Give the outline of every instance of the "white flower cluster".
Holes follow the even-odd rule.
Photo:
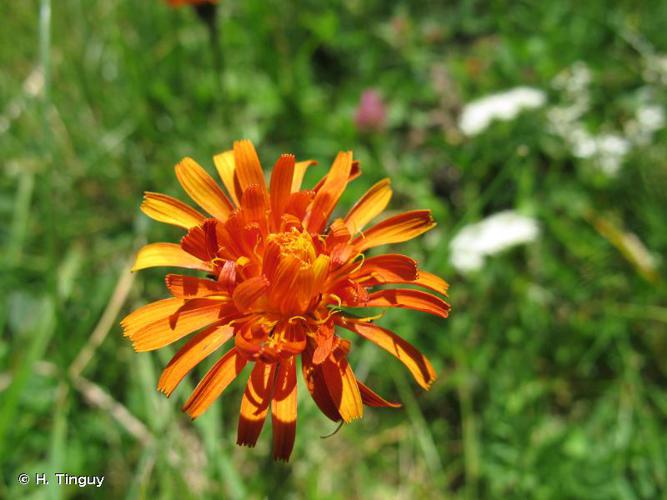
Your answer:
[[[623,133],[607,132],[595,135],[589,132],[583,122],[583,117],[590,107],[590,94],[591,72],[584,63],[578,62],[558,75],[553,82],[553,87],[561,92],[565,104],[552,107],[548,112],[547,116],[551,129],[564,140],[575,157],[585,159],[592,159],[603,172],[609,175],[616,175],[624,158],[633,146],[650,144],[655,132],[665,126],[664,110],[652,102],[650,87],[643,88],[639,94],[639,102],[634,118],[625,124]]]
[[[452,240],[450,244],[450,255],[452,265],[459,271],[464,272],[478,270],[483,266],[485,258],[517,245],[528,243],[536,240],[539,234],[539,226],[536,219],[522,215],[512,210],[507,210],[492,215],[479,222],[463,227]]]
[[[560,96],[561,104],[550,106],[545,114],[551,131],[562,138],[575,158],[588,159],[604,173],[614,175],[618,172],[626,155],[635,147],[650,144],[655,133],[666,126],[665,110],[655,101],[656,86],[667,86],[667,57],[643,46],[644,71],[643,75],[646,85],[638,91],[635,97],[637,104],[634,116],[625,123],[621,131],[609,131],[593,134],[585,126],[585,116],[591,108],[590,89],[593,79],[591,71],[585,63],[578,62],[560,73],[552,82],[552,86]],[[451,264],[462,273],[480,269],[486,258],[513,246],[535,241],[539,234],[538,221],[509,210],[494,214],[476,223],[468,225],[461,229],[450,243]],[[488,128],[494,120],[507,121],[516,118],[523,110],[539,108],[545,105],[546,97],[542,90],[529,87],[518,87],[504,92],[496,93],[474,100],[464,106],[458,124],[462,132],[469,136],[475,136]],[[651,255],[637,250],[641,243],[631,233],[623,234],[623,248],[634,255]],[[653,262],[645,256],[641,259],[634,257],[637,262]]]
[[[638,91],[637,96],[638,103],[634,117],[625,124],[622,131],[613,131],[594,134],[587,129],[583,119],[590,108],[590,88],[593,78],[590,70],[584,62],[575,63],[554,78],[552,86],[561,96],[562,104],[551,106],[547,111],[547,118],[551,131],[561,137],[576,158],[589,159],[607,175],[615,175],[619,170],[623,160],[633,147],[648,145],[657,131],[665,127],[664,108],[654,102],[652,85],[667,85],[667,57],[652,53],[650,58],[646,57],[644,75],[648,85]],[[523,110],[539,108],[545,105],[546,97],[542,90],[529,87],[516,88],[482,97],[465,105],[460,116],[458,125],[462,132],[469,136],[474,136],[484,131],[495,121],[508,121],[517,117]]]
[[[650,144],[655,133],[665,127],[665,113],[663,108],[653,102],[651,89],[649,87],[640,90],[639,97],[640,104],[636,111],[633,119],[627,122],[624,126],[625,134],[634,145],[644,146]]]
[[[467,135],[472,136],[481,133],[495,120],[504,121],[512,120],[522,111],[526,109],[539,108],[545,104],[545,93],[538,89],[527,87],[518,87],[507,91],[487,96],[471,102],[464,106],[459,121],[459,128]]]

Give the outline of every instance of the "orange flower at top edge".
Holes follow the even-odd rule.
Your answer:
[[[190,370],[229,341],[234,342],[202,379],[182,409],[193,418],[200,416],[249,363],[254,364],[241,402],[237,444],[255,446],[270,408],[272,423],[274,459],[288,460],[294,444],[297,412],[297,357],[301,357],[302,372],[309,392],[321,411],[333,421],[350,422],[362,416],[364,406],[397,407],[357,380],[347,360],[351,342],[338,336],[337,326],[355,333],[395,355],[410,371],[419,385],[428,390],[436,376],[430,362],[408,342],[369,319],[347,313],[346,309],[370,307],[412,309],[447,318],[450,307],[441,297],[414,288],[376,289],[377,285],[414,285],[446,296],[448,286],[442,279],[417,267],[415,260],[400,254],[385,254],[366,258],[363,253],[370,248],[410,240],[435,226],[429,210],[411,211],[390,217],[363,231],[364,227],[384,210],[392,195],[388,178],[377,183],[344,216],[326,224],[347,184],[361,173],[350,152],[339,152],[331,168],[313,189],[302,189],[302,178],[312,161],[296,162],[294,155],[284,154],[276,161],[268,187],[253,143],[242,139],[233,148],[214,157],[215,166],[230,196],[193,159],[185,158],[174,168],[181,186],[208,216],[169,196],[147,192],[141,208],[145,214],[158,221],[175,225],[187,231],[180,243],[151,243],[139,251],[133,271],[162,265],[205,271],[207,278],[168,274],[165,281],[172,297],[146,305],[127,316],[120,324],[138,352],[157,350],[199,330],[175,355],[159,378],[158,389],[169,396]]]
[[[214,4],[218,3],[218,0],[167,0],[168,4],[173,7],[177,7],[185,5],[193,5],[210,4]]]

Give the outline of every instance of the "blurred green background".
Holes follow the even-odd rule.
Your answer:
[[[217,40],[191,8],[171,9],[159,0],[25,0],[0,2],[0,199],[2,268],[0,278],[0,498],[562,498],[664,498],[667,494],[667,297],[664,260],[667,250],[667,134],[657,119],[667,103],[667,10],[662,2],[553,2],[377,0],[222,1],[215,20]],[[402,410],[367,409],[365,417],[323,440],[336,427],[320,415],[301,386],[296,447],[289,465],[271,462],[269,423],[254,450],[234,446],[242,383],[238,381],[194,424],[179,409],[198,377],[190,377],[169,401],[154,390],[159,374],[175,349],[136,355],[117,323],[131,309],[166,295],[160,269],[130,275],[127,268],[134,251],[147,241],[176,241],[181,232],[149,220],[138,211],[143,190],[166,192],[185,200],[171,168],[184,155],[192,156],[213,173],[212,156],[243,136],[254,140],[267,169],[281,151],[319,160],[308,182],[321,176],[339,149],[353,149],[366,175],[352,183],[338,208],[343,213],[374,181],[390,175],[396,192],[390,209],[431,208],[439,224],[433,232],[398,248],[451,282],[452,315],[446,322],[417,313],[389,312],[379,323],[395,329],[429,356],[440,376],[430,392],[422,392],[399,363],[375,347],[355,341],[351,358],[358,375],[385,396],[403,401]],[[451,265],[451,239],[466,225],[508,208],[535,219],[540,226],[537,240],[488,257],[481,268],[463,273]],[[462,132],[459,117],[472,99],[524,85],[543,91],[546,103],[474,135]],[[21,486],[16,478],[21,472],[105,475],[103,488]],[[354,118],[362,92],[375,88],[386,105],[386,120],[379,130],[361,130]],[[609,134],[622,142],[620,155],[599,146]],[[642,129],[648,104],[654,128]]]

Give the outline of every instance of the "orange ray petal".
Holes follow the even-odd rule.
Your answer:
[[[336,219],[330,224],[328,233],[325,240],[326,248],[333,250],[338,246],[343,245],[349,242],[352,236],[348,228],[342,219]]]
[[[285,214],[290,214],[296,216],[300,221],[305,215],[307,209],[314,197],[314,191],[300,191],[291,194],[286,207],[285,208]]]
[[[353,159],[350,172],[347,181],[348,183],[357,178],[361,175],[360,161]],[[313,189],[314,192],[318,192],[322,187],[327,179],[328,174],[321,178],[318,182]]]
[[[173,357],[163,371],[158,382],[158,390],[169,396],[175,389],[182,380],[193,368],[221,346],[233,336],[234,330],[231,326],[222,326],[216,325],[203,330],[187,342]]]
[[[126,330],[125,334],[132,340],[134,349],[138,352],[155,350],[170,344],[199,329],[221,320],[221,301],[209,299],[193,299],[188,301],[169,317],[159,319],[136,330]]]
[[[294,283],[299,278],[300,274],[301,261],[297,258],[291,255],[283,255],[278,260],[274,271],[271,276],[271,288],[268,295],[268,301],[273,309],[282,309],[282,304],[288,299],[288,295],[294,291]]]
[[[218,281],[214,281],[209,279],[203,279],[191,276],[187,276],[174,274],[167,274],[165,281],[167,287],[174,297],[183,298],[200,298],[212,295],[228,295],[227,289],[224,284]]]
[[[400,403],[388,401],[380,396],[367,386],[361,382],[362,381],[357,380],[359,387],[363,404],[367,406],[374,407],[384,407],[399,408],[402,406]]]
[[[192,199],[211,215],[222,221],[226,220],[233,208],[231,203],[215,181],[199,164],[187,156],[177,164],[175,168],[176,175],[182,187]]]
[[[418,270],[418,274],[417,278],[410,280],[402,279],[396,276],[390,276],[386,274],[373,273],[372,275],[361,279],[361,283],[366,287],[371,287],[376,285],[393,284],[407,284],[420,286],[441,294],[448,296],[447,292],[449,285],[444,280],[437,276],[422,270]]]
[[[370,323],[358,322],[352,320],[341,318],[337,318],[337,324],[373,342],[393,355],[401,361],[408,369],[412,374],[419,385],[428,390],[437,377],[431,364],[426,357],[417,350],[414,346],[391,331]]]
[[[217,171],[233,202],[236,207],[240,205],[239,200],[242,195],[238,181],[235,176],[236,165],[233,151],[229,150],[216,155],[213,158],[214,163]]]
[[[362,172],[360,166],[360,161],[356,160],[352,162],[352,165],[350,173],[348,180],[348,182],[350,182],[361,176]]]
[[[380,181],[370,188],[346,215],[344,220],[351,234],[356,234],[369,222],[384,211],[392,196],[391,182],[388,178]]]
[[[266,221],[267,201],[266,194],[259,185],[253,184],[246,189],[241,199],[241,204],[243,211],[244,220],[246,224],[257,223],[266,231]]]
[[[217,219],[210,218],[205,220],[202,225],[190,228],[185,236],[181,239],[180,244],[181,248],[190,254],[200,259],[205,262],[213,261],[218,255],[219,247],[217,241],[217,229],[218,223]]]
[[[379,284],[397,282],[410,282],[415,280],[418,276],[417,263],[412,259],[404,255],[398,254],[385,254],[366,259],[361,266],[358,271],[351,275],[351,279],[358,280],[367,286],[365,278],[373,278],[373,284]]]
[[[235,289],[233,295],[233,299],[235,304],[240,311],[245,312],[251,311],[264,296],[266,291],[269,287],[269,281],[263,276],[257,276],[248,279],[240,283]]]
[[[241,327],[237,326],[237,331],[235,337],[235,345],[239,351],[245,355],[246,357],[256,359],[262,350],[264,342],[269,338],[264,328],[252,328],[253,324],[253,319],[248,319]]]
[[[274,330],[274,335],[281,333],[283,338],[280,347],[280,353],[288,353],[298,355],[306,348],[306,328],[299,322],[290,323],[289,321],[284,321],[283,323],[276,326]]]
[[[280,219],[288,202],[291,192],[291,188],[295,171],[295,159],[293,155],[281,155],[274,167],[272,172],[270,186],[270,200],[272,220],[274,227],[279,228]]]
[[[239,354],[236,348],[232,348],[210,369],[196,387],[191,395],[182,408],[193,420],[201,415],[222,393],[227,387],[240,373],[247,363],[247,359]]]
[[[237,436],[237,444],[254,447],[261,432],[268,410],[272,397],[275,374],[276,363],[268,364],[257,360],[249,379],[242,400],[238,425]]]
[[[321,232],[339,199],[346,187],[352,164],[352,152],[340,152],[334,161],[330,171],[327,175],[321,189],[317,192],[304,221],[304,226],[311,232],[316,233]]]
[[[411,239],[433,228],[436,224],[433,219],[430,210],[417,210],[400,214],[380,222],[358,236],[353,241],[357,252],[362,252],[370,248],[385,244],[400,243]]]
[[[209,264],[183,250],[178,244],[168,243],[154,243],[143,246],[138,253],[131,271],[137,271],[148,268],[165,266],[166,267],[178,267],[190,269],[195,269],[210,272],[212,269]]]
[[[399,254],[386,254],[366,259],[360,268],[349,277],[356,280],[366,287],[388,284],[410,284],[420,286],[442,294],[446,296],[449,285],[442,278],[423,270],[418,269],[415,261],[407,256]]]
[[[312,266],[313,278],[312,291],[321,291],[328,276],[331,264],[329,256],[320,253],[314,262]]]
[[[251,185],[255,184],[259,186],[262,192],[266,194],[266,183],[260,162],[256,151],[252,143],[248,140],[235,141],[233,147],[234,156],[236,167],[235,174],[242,193]]]
[[[262,274],[266,276],[271,281],[273,281],[282,257],[282,247],[279,242],[270,239],[265,242],[264,252],[262,264]]]
[[[341,417],[339,412],[327,389],[326,383],[322,371],[321,366],[313,364],[312,359],[313,352],[311,347],[303,351],[302,358],[302,373],[308,389],[313,399],[324,415],[334,422],[340,421]]]
[[[144,199],[140,208],[146,215],[157,221],[178,226],[187,229],[198,225],[204,221],[205,217],[196,210],[177,199],[160,193],[144,192]]]
[[[294,173],[292,178],[291,191],[292,193],[300,191],[302,184],[304,176],[308,167],[315,165],[317,165],[317,161],[313,160],[305,160],[307,161],[296,162],[294,169]]]
[[[333,265],[331,271],[326,280],[324,287],[328,290],[335,286],[342,281],[348,281],[351,277],[360,267],[364,261],[362,254],[357,254],[358,256],[344,264],[336,269]],[[354,279],[359,279],[358,276]],[[359,257],[362,257],[360,260]]]
[[[356,378],[343,353],[336,351],[326,360],[320,365],[323,373],[327,389],[332,400],[344,422],[348,423],[362,417],[363,413],[363,406],[358,384]]]
[[[225,260],[223,264],[218,277],[218,281],[227,291],[231,293],[235,287],[237,279],[237,265],[234,261],[230,260]]]
[[[451,306],[441,299],[429,293],[418,290],[408,289],[387,289],[385,290],[379,290],[370,294],[366,307],[394,307],[411,309],[436,315],[447,319]]]
[[[121,322],[121,326],[123,330],[123,334],[130,337],[143,328],[162,319],[168,318],[178,310],[185,302],[178,298],[169,298],[147,304],[137,309],[125,317]]]
[[[335,328],[332,319],[328,322],[320,325],[316,332],[314,339],[315,343],[315,348],[312,357],[312,363],[315,365],[319,365],[329,357],[334,347],[334,332]]]
[[[180,247],[189,254],[198,258],[205,262],[208,262],[216,256],[212,255],[207,244],[206,238],[206,234],[201,226],[196,226],[189,229],[187,234],[180,240]]]
[[[447,296],[447,291],[450,285],[443,279],[436,275],[429,272],[422,270],[418,270],[418,276],[414,283],[442,294]]]
[[[300,315],[305,313],[312,298],[314,293],[314,270],[311,268],[297,269],[294,273],[294,277],[291,286],[283,288],[283,295],[280,299],[280,310],[285,316]]]
[[[221,256],[225,255],[227,259],[236,261],[239,257],[244,256],[253,255],[253,250],[257,242],[254,236],[260,237],[258,228],[254,231],[246,226],[239,211],[235,211],[224,224],[217,224],[216,229],[217,240],[220,242],[219,252]]]
[[[276,384],[271,406],[272,414],[273,456],[275,460],[288,461],[294,445],[296,431],[297,405],[296,364],[294,357],[290,357],[280,362],[276,376]]]
[[[386,274],[375,273],[364,277],[357,278],[364,287],[372,287],[378,285],[384,285],[405,284],[421,286],[430,290],[447,296],[448,284],[440,278],[430,273],[418,269],[418,277],[412,280],[404,279]]]

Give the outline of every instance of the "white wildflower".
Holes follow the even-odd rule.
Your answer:
[[[624,158],[631,148],[630,142],[625,138],[617,134],[603,134],[595,136],[590,135],[584,129],[579,129],[569,137],[572,147],[573,154],[580,158],[592,158],[596,159],[601,170],[608,175],[613,176],[618,172]]]
[[[645,145],[650,144],[655,133],[665,127],[665,113],[661,106],[648,102],[640,105],[636,111],[634,119],[627,122],[624,127],[626,135],[630,138],[633,143],[640,145]]]
[[[516,117],[522,110],[541,107],[545,102],[546,98],[544,92],[538,89],[527,87],[518,87],[508,91],[487,96],[466,104],[462,112],[459,122],[460,129],[466,134],[470,136],[478,134],[487,128],[493,120],[507,121]]]
[[[533,218],[522,215],[512,210],[507,210],[492,215],[477,223],[466,226],[460,230],[450,243],[451,263],[458,270],[464,272],[480,269],[483,265],[485,257],[499,253],[505,249],[521,244],[532,242],[539,236],[539,223]]]
[[[592,80],[592,74],[587,64],[581,61],[577,61],[571,66],[557,75],[552,82],[553,87],[573,97],[580,97],[582,91],[586,92]]]

